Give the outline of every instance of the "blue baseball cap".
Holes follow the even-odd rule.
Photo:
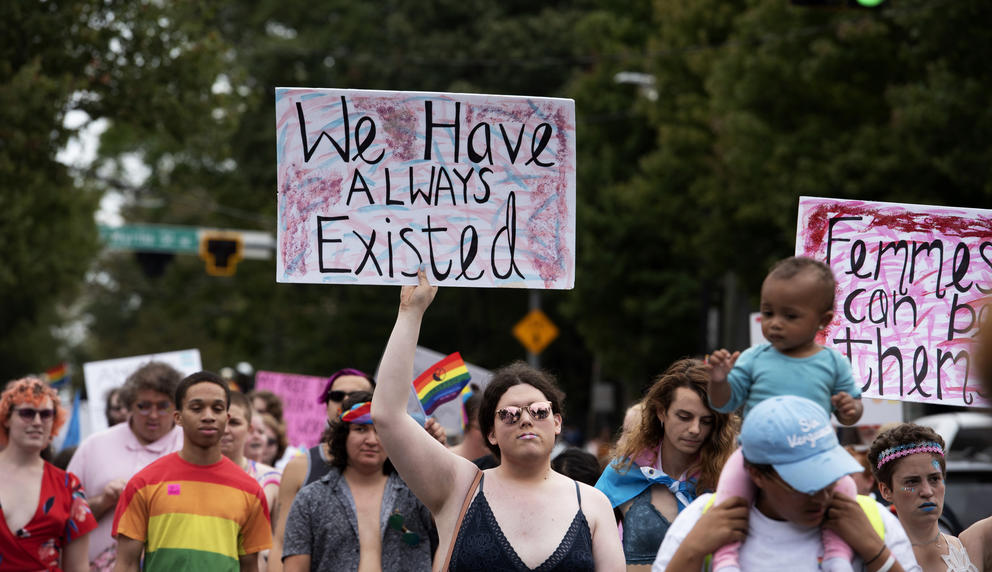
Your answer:
[[[813,401],[798,396],[779,396],[763,401],[751,409],[743,423],[739,440],[744,458],[751,463],[772,465],[785,482],[800,492],[815,493],[846,475],[864,471],[863,467],[840,446],[827,412]]]

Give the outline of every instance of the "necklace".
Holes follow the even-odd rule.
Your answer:
[[[938,529],[938,531],[934,538],[931,540],[924,542],[919,543],[911,542],[912,547],[913,546],[924,546],[936,543],[940,537],[940,532]]]

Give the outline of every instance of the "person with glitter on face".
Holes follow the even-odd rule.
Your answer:
[[[74,474],[66,472],[43,460],[40,455],[65,422],[67,416],[56,391],[37,378],[29,377],[12,382],[0,398],[0,448],[0,520],[0,570],[52,570],[83,571],[88,569],[88,534],[98,526],[86,500],[82,485]]]
[[[943,439],[931,428],[904,422],[878,435],[869,450],[868,458],[880,492],[884,498],[895,506],[896,513],[912,544],[917,561],[925,572],[982,572],[992,568],[992,516],[974,524],[957,537],[941,532],[938,527],[938,520],[943,510],[946,470]]]

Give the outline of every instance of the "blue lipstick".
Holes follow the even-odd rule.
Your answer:
[[[934,511],[937,507],[936,503],[932,503],[928,502],[929,503],[924,503],[919,506],[919,510],[921,510],[925,512],[930,512]]]

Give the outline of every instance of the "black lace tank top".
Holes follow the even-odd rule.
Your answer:
[[[449,572],[500,571],[528,571],[532,570],[544,572],[557,571],[594,571],[591,533],[586,519],[582,511],[578,483],[575,484],[579,508],[564,537],[554,552],[538,568],[530,569],[524,564],[504,535],[483,493],[484,476],[480,481],[478,493],[469,506],[455,540],[449,567]]]

